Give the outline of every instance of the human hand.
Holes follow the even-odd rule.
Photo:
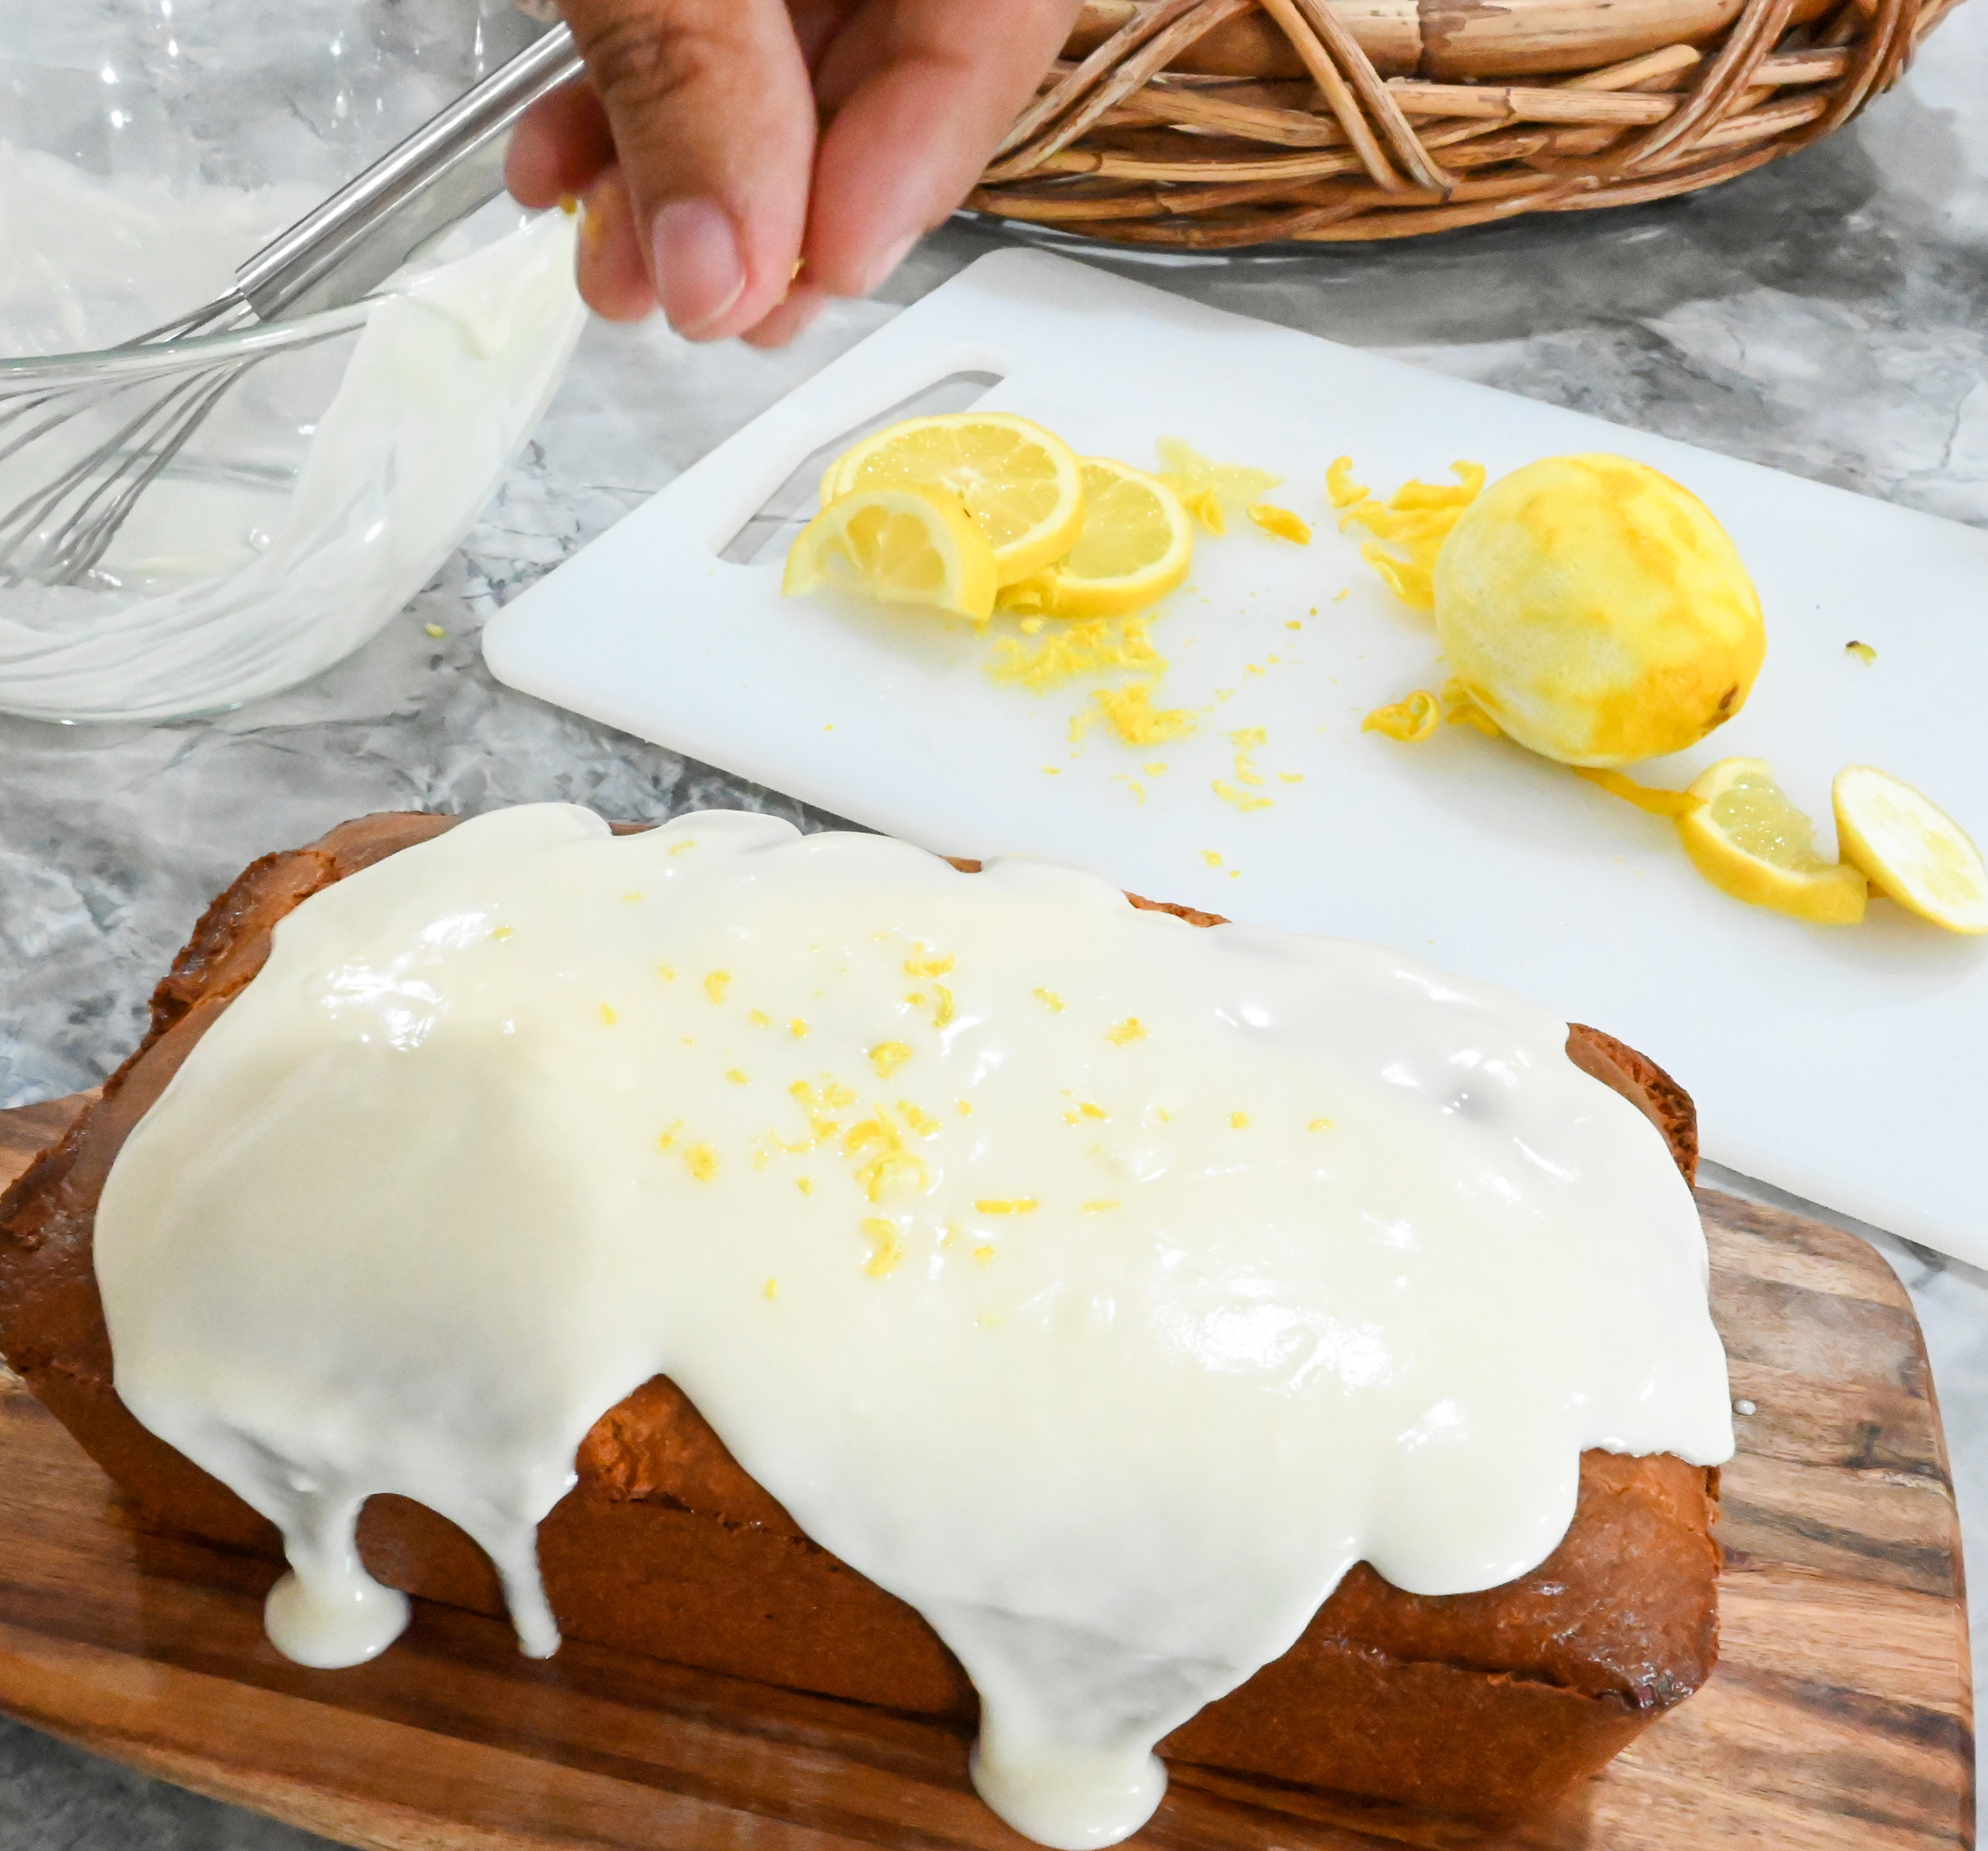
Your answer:
[[[543,100],[520,122],[509,156],[507,184],[522,204],[541,208],[577,195],[587,208],[578,274],[582,296],[604,317],[637,320],[659,305],[678,332],[701,341],[740,335],[759,345],[781,345],[810,322],[826,297],[867,295],[894,270],[917,237],[959,204],[1064,43],[1081,0],[558,0],[588,62],[588,78]]]

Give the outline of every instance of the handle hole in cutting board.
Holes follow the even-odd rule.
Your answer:
[[[967,410],[1001,381],[1001,375],[984,371],[959,371],[947,375],[811,451],[723,548],[718,557],[730,564],[750,565],[784,556],[802,527],[817,510],[820,477],[829,462],[860,440],[889,425],[910,418],[944,415]]]

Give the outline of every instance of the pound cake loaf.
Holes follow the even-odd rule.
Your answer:
[[[1157,1744],[1163,1760],[1501,1826],[1536,1811],[1602,1764],[1710,1675],[1717,1650],[1716,1446],[1708,1441],[1694,1464],[1670,1451],[1581,1449],[1571,1518],[1543,1561],[1475,1592],[1411,1593],[1357,1558],[1282,1636],[1295,1640],[1202,1707],[1189,1702]],[[516,1620],[527,1650],[549,1650],[564,1634],[765,1683],[974,1726],[989,1689],[982,1663],[1011,1664],[956,1600],[901,1598],[823,1546],[839,1518],[802,1522],[759,1480],[802,1485],[728,1386],[701,1364],[699,1380],[654,1373],[584,1428],[572,1483],[536,1525],[536,1566],[549,1610],[535,1632],[532,1569],[475,1501],[371,1481],[356,1530],[365,1569],[383,1587]],[[0,1200],[0,1353],[110,1475],[146,1521],[278,1559],[284,1542],[271,1519],[150,1428],[204,1434],[131,1377],[124,1387],[154,1418],[142,1425],[119,1394],[93,1243],[111,1168],[187,1059],[270,959],[273,929],[309,898],[456,828],[454,818],[413,814],[366,817],[250,867],[211,907],[154,996],[149,1032],[92,1109]],[[868,1048],[883,1103],[866,1124],[821,1120],[841,1095],[784,1088],[864,1163],[872,1202],[891,1207],[893,1166],[923,1164],[905,1127],[936,1139],[938,1120],[893,1095],[917,1066],[911,1044],[888,1040]],[[1649,1120],[1687,1182],[1697,1160],[1691,1102],[1654,1064],[1600,1032],[1576,1025],[1565,1041],[1568,1059]],[[906,1214],[865,1218],[868,1285],[879,1292],[917,1264],[936,1277],[953,1234],[905,1259],[917,1229]],[[950,1026],[960,977],[936,947],[917,945],[903,964],[920,1018]],[[654,1141],[693,1198],[730,1148],[665,1124]],[[341,1663],[380,1649],[398,1625],[383,1620],[379,1642],[314,1658],[309,1616],[271,1600],[272,1636],[304,1662]],[[701,986],[698,1010],[744,1009],[729,972],[655,965],[658,984]],[[753,1010],[740,1046],[806,1046],[806,1021]],[[982,1789],[1011,1821],[1049,1842],[1065,1827],[1030,1798],[993,1792]],[[1413,1536],[1388,1544],[1396,1581],[1442,1577]],[[628,1006],[580,998],[612,1061]],[[977,1199],[987,1227],[1033,1225],[1034,1200]],[[997,1280],[1010,1244],[991,1236],[961,1266],[966,1279]],[[126,1372],[151,1338],[110,1291]],[[755,1292],[771,1317],[807,1288],[799,1271]],[[1075,1131],[1116,1108],[1074,1096],[1058,1104]],[[1466,1083],[1452,1104],[1466,1120],[1502,1109]],[[291,1511],[292,1563],[324,1539]],[[1113,1047],[1147,1034],[1131,1015],[1105,1030]],[[1213,916],[1133,899],[1132,905],[1210,927]],[[756,1477],[719,1436],[748,1436]],[[1036,988],[1046,1022],[1066,1012],[1063,999]],[[697,848],[691,819],[679,819],[672,850]],[[766,1148],[771,1178],[801,1140]],[[652,884],[690,856],[645,863]],[[744,1098],[753,1076],[734,1068],[726,1075]],[[149,1209],[113,1204],[136,1227]]]

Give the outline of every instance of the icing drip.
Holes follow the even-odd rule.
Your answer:
[[[1380,949],[1139,913],[1095,877],[1017,860],[969,876],[904,844],[712,812],[619,840],[585,811],[542,805],[480,817],[323,891],[283,922],[267,966],[209,1030],[124,1147],[102,1197],[95,1250],[121,1393],[137,1414],[281,1527],[293,1570],[270,1599],[270,1637],[301,1663],[360,1663],[398,1632],[406,1602],[366,1576],[351,1539],[364,1497],[398,1492],[458,1523],[497,1563],[525,1650],[557,1644],[535,1567],[535,1526],[573,1482],[576,1447],[597,1417],[658,1372],[676,1380],[745,1468],[818,1543],[922,1612],[963,1663],[983,1699],[977,1788],[1018,1830],[1056,1847],[1106,1845],[1138,1829],[1165,1788],[1155,1743],[1287,1648],[1355,1561],[1415,1593],[1491,1588],[1542,1562],[1571,1520],[1584,1447],[1720,1461],[1732,1449],[1723,1357],[1706,1310],[1706,1255],[1691,1198],[1649,1123],[1564,1057],[1565,1023]]]

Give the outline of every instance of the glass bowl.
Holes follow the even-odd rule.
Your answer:
[[[223,709],[304,681],[363,643],[429,580],[480,510],[555,389],[584,318],[571,281],[572,224],[554,214],[534,222],[501,200],[441,241],[362,315],[340,310],[288,324],[297,338],[249,335],[158,349],[164,361],[193,363],[165,382],[90,402],[39,396],[92,371],[106,351],[226,292],[239,262],[544,29],[504,0],[0,0],[0,710],[49,720],[157,720]],[[189,394],[252,353],[249,365],[139,500],[106,553],[75,583],[46,584],[5,568],[9,534],[32,534],[43,489],[169,386]]]

